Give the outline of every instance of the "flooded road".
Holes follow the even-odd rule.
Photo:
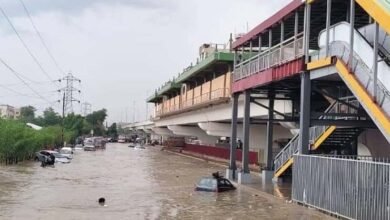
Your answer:
[[[103,219],[295,219],[330,219],[330,217],[306,208],[286,203],[282,200],[261,194],[243,187],[238,187],[237,191],[218,194],[194,192],[194,185],[201,176],[207,176],[219,169],[223,174],[224,168],[194,159],[184,157],[161,151],[157,148],[148,148],[144,150],[136,150],[128,147],[124,144],[108,144],[106,151],[86,152],[77,152],[71,164],[59,164],[52,168],[41,168],[38,163],[28,163],[18,166],[0,167],[0,219]],[[98,205],[97,201],[99,197],[105,197],[107,206],[103,207]]]

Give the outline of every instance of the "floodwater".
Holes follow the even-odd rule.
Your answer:
[[[108,144],[106,151],[86,152],[76,152],[71,164],[58,164],[53,168],[41,168],[38,163],[31,162],[16,166],[0,167],[0,219],[53,219],[57,220],[68,219],[168,219],[303,219],[330,219],[330,217],[316,211],[292,204],[246,187],[238,187],[237,191],[217,194],[194,192],[194,185],[201,176],[207,176],[218,170],[223,172],[224,168],[201,161],[162,151],[157,147],[151,147],[144,150],[129,148],[124,144]],[[99,197],[105,197],[107,206],[99,206],[97,202]]]

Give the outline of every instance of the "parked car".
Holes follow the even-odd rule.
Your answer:
[[[96,151],[96,147],[93,145],[88,144],[84,146],[84,151]]]
[[[233,190],[237,189],[236,188],[229,180],[219,175],[219,173],[213,173],[212,177],[203,177],[196,185],[195,191],[215,192],[223,192]]]
[[[121,143],[125,143],[127,141],[124,139],[120,139],[122,138],[118,139],[118,141],[116,142]]]
[[[68,158],[69,159],[73,159],[73,155],[74,153],[72,148],[68,147],[64,147],[60,149],[59,153]]]
[[[48,159],[54,156],[55,160],[54,162],[57,163],[70,163],[70,159],[69,159],[65,156],[56,151],[47,150],[43,150],[36,153],[36,159],[42,162],[46,162],[51,161]]]

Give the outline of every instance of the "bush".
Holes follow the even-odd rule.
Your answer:
[[[33,159],[35,152],[45,148],[52,148],[57,146],[61,146],[62,132],[61,127],[57,126],[44,128],[41,130],[35,130],[25,125],[24,123],[12,120],[8,120],[0,119],[0,163],[13,164],[17,163],[22,160]],[[69,141],[72,137],[72,132],[65,132],[64,137],[65,141]]]

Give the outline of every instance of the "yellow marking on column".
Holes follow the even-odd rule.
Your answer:
[[[293,163],[293,158],[291,158],[277,171],[274,175],[274,177],[280,177]]]
[[[327,58],[322,59],[311,62],[307,64],[307,70],[312,70],[325,67],[326,66],[328,66],[332,64],[332,60],[331,57],[327,57]]]
[[[385,31],[390,34],[390,13],[385,7],[380,5],[378,1],[370,0],[356,0],[356,1],[370,16],[374,18]]]
[[[325,131],[315,142],[312,148],[312,150],[316,150],[336,129],[336,126],[331,126],[329,127],[325,130]]]
[[[355,94],[355,95],[359,97],[361,101],[365,104],[367,108],[372,114],[374,118],[373,119],[382,125],[383,129],[390,135],[390,123],[389,119],[386,115],[377,104],[373,101],[372,97],[368,94],[366,90],[357,80],[354,75],[349,73],[348,69],[344,63],[340,60],[338,59],[336,63],[336,68],[346,84],[350,86],[348,86]]]

